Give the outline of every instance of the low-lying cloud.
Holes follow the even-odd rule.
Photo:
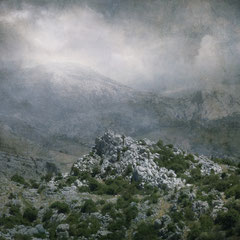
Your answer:
[[[212,87],[219,84],[229,85],[239,83],[240,73],[240,19],[238,15],[240,8],[236,1],[199,0],[177,1],[166,1],[162,0],[156,1],[109,1],[105,0],[93,1],[59,1],[48,3],[44,1],[10,1],[0,1],[0,58],[1,62],[19,61],[25,66],[30,66],[36,64],[47,64],[51,62],[73,62],[88,66],[97,71],[124,84],[140,89],[163,91],[172,91],[180,89]]]

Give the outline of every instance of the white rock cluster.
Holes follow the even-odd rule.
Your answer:
[[[200,164],[201,166],[201,171],[202,175],[209,175],[213,172],[214,174],[218,174],[222,173],[222,167],[218,164],[212,161],[208,158],[205,156],[199,156],[201,157],[197,157],[198,165]],[[196,159],[196,156],[195,157]]]
[[[135,180],[141,180],[143,185],[146,183],[155,186],[160,187],[175,188],[180,188],[184,186],[184,182],[179,178],[178,178],[173,170],[168,170],[165,168],[159,168],[153,159],[159,157],[159,154],[155,153],[151,153],[150,147],[154,144],[148,140],[141,141],[136,141],[129,137],[122,136],[114,133],[111,131],[107,131],[101,138],[97,138],[93,150],[94,154],[87,155],[82,158],[80,158],[74,166],[78,168],[81,171],[90,171],[100,163],[100,168],[101,176],[109,172],[107,171],[114,171],[112,177],[123,176],[130,165],[133,171],[132,176]]]

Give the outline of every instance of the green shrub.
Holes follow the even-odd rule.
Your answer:
[[[108,203],[104,205],[101,211],[102,214],[105,215],[108,213],[110,213],[114,207],[115,206],[111,203]]]
[[[95,202],[90,199],[88,199],[88,201],[87,199],[81,209],[81,212],[86,213],[90,213],[97,212],[97,208]]]
[[[53,214],[53,213],[52,209],[48,209],[44,214],[42,218],[42,221],[45,222],[49,221]]]
[[[26,208],[23,214],[23,218],[29,221],[30,222],[32,222],[36,220],[37,218],[38,213],[37,209],[33,207],[28,207],[30,208]]]
[[[53,208],[57,209],[58,211],[58,213],[69,213],[70,210],[68,204],[64,202],[57,201],[53,203],[52,203],[50,207]]]
[[[101,173],[100,168],[98,166],[94,166],[92,172],[92,177],[95,177],[96,175]]]
[[[72,167],[71,171],[71,175],[76,176],[80,176],[81,174],[80,170],[78,168],[74,167]]]
[[[37,183],[36,180],[31,179],[30,182],[32,188],[38,189],[40,184]]]
[[[125,215],[126,219],[126,223],[127,221],[128,223],[132,221],[131,220],[136,218],[138,214],[138,208],[135,206],[130,206],[127,208],[123,210],[125,211],[123,211]],[[129,225],[128,226],[129,228]]]
[[[224,230],[233,228],[238,221],[239,219],[239,212],[234,209],[231,209],[227,212],[220,212],[217,217],[215,221],[216,223],[221,225]]]
[[[20,216],[21,215],[20,208],[21,208],[20,205],[11,205],[9,210],[9,214],[13,215],[14,216]]]
[[[185,207],[184,211],[184,215],[187,220],[192,221],[194,220],[194,214],[193,210],[189,207]]]
[[[240,199],[240,185],[235,185],[231,187],[232,188],[227,189],[225,193],[227,198],[234,197],[236,198],[234,199]]]
[[[126,176],[130,176],[128,175],[132,174],[133,170],[132,167],[133,166],[129,164],[126,169],[124,175]]]
[[[70,185],[74,183],[77,179],[77,177],[75,176],[69,176],[66,181],[67,184]]]
[[[15,240],[31,240],[32,239],[31,236],[22,234],[15,234],[14,237]]]
[[[68,217],[66,220],[67,223],[71,224],[75,224],[79,223],[80,217],[81,219],[81,214],[77,212],[72,212]]]
[[[22,176],[20,176],[17,174],[16,174],[12,176],[11,179],[13,181],[17,183],[24,184],[22,185],[27,185],[26,181],[25,180]]]
[[[153,224],[141,223],[137,228],[137,233],[134,235],[133,239],[136,240],[155,240],[159,239],[158,234]]]
[[[47,182],[48,182],[52,179],[53,175],[52,173],[48,173],[41,179],[44,180]]]
[[[91,217],[81,222],[76,224],[70,225],[70,229],[69,232],[71,236],[80,237],[84,237],[90,239],[89,237],[93,234],[96,234],[98,230],[99,230],[101,225],[99,221],[96,217]]]
[[[146,214],[148,217],[152,215],[153,214],[153,210],[150,208],[149,208],[146,213]]]

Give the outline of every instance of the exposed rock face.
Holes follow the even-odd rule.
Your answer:
[[[199,200],[198,201],[194,201],[192,207],[193,212],[199,215],[200,216],[205,213],[206,213],[209,208],[208,202]]]
[[[204,175],[210,175],[213,171],[216,174],[222,173],[222,169],[220,165],[216,163],[215,163],[209,159],[205,156],[201,156],[195,159],[199,160],[198,161],[198,165],[202,166],[201,167],[201,173]]]
[[[87,154],[85,157],[79,159],[77,163],[73,166],[78,168],[82,171],[90,170],[90,171],[102,161],[100,168],[100,174],[103,175],[110,171],[114,172],[114,177],[119,176],[127,175],[127,171],[132,171],[131,177],[136,181],[141,181],[143,185],[148,184],[162,188],[164,187],[171,188],[180,188],[184,186],[184,182],[179,178],[178,178],[173,170],[169,170],[163,167],[163,168],[158,167],[156,163],[154,162],[154,158],[158,157],[158,153],[151,153],[150,149],[153,144],[152,142],[148,140],[140,142],[136,141],[129,137],[122,136],[114,133],[111,131],[109,131],[100,138],[97,137],[92,156]]]
[[[47,173],[58,173],[59,171],[55,164],[52,161],[39,158],[25,157],[17,155],[10,154],[5,152],[0,152],[0,177],[3,176],[10,177],[15,174],[18,174],[30,179],[31,177],[32,179],[37,178]]]

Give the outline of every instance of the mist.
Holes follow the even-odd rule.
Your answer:
[[[211,89],[216,87],[233,87],[240,82],[240,17],[239,13],[240,5],[237,1],[197,0],[145,1],[127,0],[121,1],[115,0],[79,1],[22,1],[1,0],[0,5],[0,60],[2,65],[9,66],[14,62],[20,63],[22,67],[30,67],[41,64],[60,63],[76,63],[90,68],[125,85],[141,90],[161,92],[172,92],[189,89]]]

